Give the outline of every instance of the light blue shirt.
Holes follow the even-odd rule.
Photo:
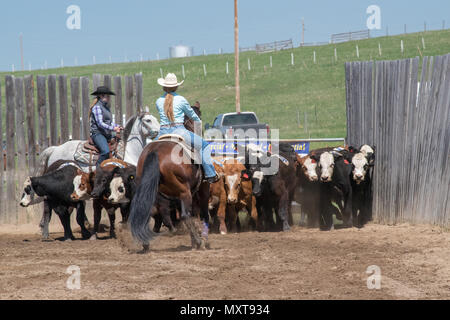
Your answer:
[[[188,102],[183,96],[181,96],[174,92],[172,93],[174,97],[173,99],[173,103],[174,123],[184,123],[184,116],[187,115],[191,119],[195,121],[202,121],[197,115]],[[156,104],[157,111],[159,112],[160,118],[160,125],[168,125],[172,123],[165,114],[164,109],[164,105],[166,93],[164,95],[157,99]]]

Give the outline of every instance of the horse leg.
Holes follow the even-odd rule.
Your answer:
[[[76,219],[81,229],[82,237],[84,239],[89,239],[91,235],[91,234],[86,228],[86,222],[87,218],[85,212],[85,203],[84,201],[80,201],[77,205],[77,210]]]
[[[203,222],[202,225],[202,237],[205,242],[206,247],[210,246],[208,242],[209,228],[209,217],[208,202],[210,194],[210,188],[209,183],[205,182],[200,185],[200,186],[197,192],[196,197],[196,202],[197,206],[200,211],[200,217]]]
[[[191,216],[192,208],[192,197],[190,191],[186,191],[186,192],[180,195],[181,205],[182,216],[181,217],[190,232],[191,240],[191,244],[193,249],[197,249],[204,248],[205,244],[201,237],[200,237],[196,228],[195,223]]]
[[[116,238],[115,227],[115,213],[116,207],[114,206],[109,208],[108,207],[107,211],[110,223],[110,238]]]
[[[101,218],[102,204],[101,206],[100,200],[96,199],[93,200],[94,221],[94,231],[90,239],[91,240],[96,240],[97,238],[97,234],[99,230],[99,226]]]

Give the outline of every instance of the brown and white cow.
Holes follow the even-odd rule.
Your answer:
[[[258,215],[256,207],[256,199],[252,191],[252,183],[249,176],[247,176],[246,167],[237,159],[231,159],[223,161],[224,169],[223,167],[224,177],[224,184],[227,200],[227,217],[229,229],[232,231],[236,231],[240,230],[240,223],[238,217],[239,212],[245,208],[251,219],[250,223],[253,229],[260,229],[258,222]]]
[[[115,171],[119,168],[129,168],[131,165],[119,159],[110,159],[103,161],[95,173],[86,173],[79,171],[77,175],[73,180],[74,188],[71,198],[74,201],[79,199],[94,198],[93,202],[94,216],[94,232],[90,240],[96,240],[101,218],[101,212],[103,208],[107,211],[110,222],[110,235],[113,239],[115,236],[115,213],[116,209],[120,208],[122,217],[122,222],[126,222],[129,214],[129,203],[112,203],[107,199],[111,196],[111,191],[109,185],[114,176]]]
[[[212,217],[216,228],[218,223],[218,231],[222,234],[227,234],[227,227],[225,222],[226,214],[226,208],[227,202],[225,189],[224,184],[224,179],[223,166],[222,159],[218,158],[214,158],[213,164],[217,173],[221,178],[217,182],[210,184],[210,192],[208,204],[209,209],[211,217]]]

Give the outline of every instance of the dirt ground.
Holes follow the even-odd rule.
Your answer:
[[[87,240],[42,242],[36,227],[0,227],[0,299],[249,299],[450,299],[450,234],[436,227],[403,225],[389,226],[371,224],[362,229],[344,229],[327,232],[297,227],[286,233],[268,233],[246,232],[235,234],[210,236],[211,249],[206,251],[191,251],[189,235],[161,236],[152,243],[152,251],[145,255],[131,253],[116,240],[107,239],[94,241]],[[369,290],[367,286],[367,268],[372,265],[379,266],[381,273],[381,288]],[[70,275],[65,272],[70,265],[80,266],[80,290],[67,290],[66,282]],[[51,233],[53,239],[60,237],[62,233]],[[80,233],[74,233],[77,238],[81,238]]]

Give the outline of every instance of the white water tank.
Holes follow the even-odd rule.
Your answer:
[[[193,55],[193,48],[191,47],[186,46],[182,45],[178,45],[176,46],[170,47],[170,58],[176,58],[189,57]]]

